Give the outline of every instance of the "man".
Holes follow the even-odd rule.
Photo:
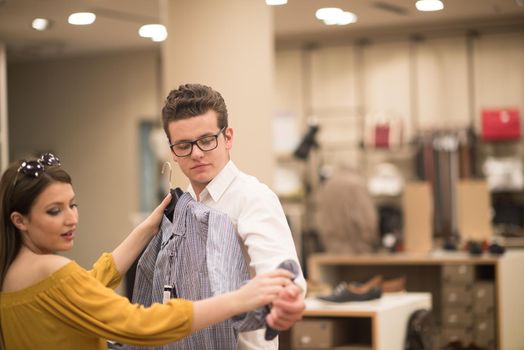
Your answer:
[[[249,267],[251,275],[273,270],[282,262],[288,259],[298,261],[293,239],[282,208],[277,196],[266,186],[253,177],[241,172],[230,159],[229,152],[233,145],[233,129],[228,126],[228,115],[225,102],[220,94],[209,87],[197,84],[185,84],[170,92],[162,110],[163,126],[169,141],[173,158],[190,181],[189,192],[197,201],[227,214],[236,230],[244,255]],[[295,285],[291,284],[274,304],[268,319],[269,325],[276,329],[287,329],[301,317],[304,307],[303,296],[307,285],[300,271]],[[238,344],[238,349],[278,349],[278,338],[268,342],[264,338],[265,330],[240,333]]]

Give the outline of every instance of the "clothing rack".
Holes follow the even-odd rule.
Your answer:
[[[415,161],[416,174],[419,180],[430,182],[432,187],[434,208],[433,228],[434,236],[443,238],[447,242],[456,242],[459,236],[458,228],[456,188],[459,179],[471,178],[476,177],[475,145],[476,139],[474,133],[468,129],[459,129],[455,130],[437,130],[421,133],[415,140],[417,151]]]

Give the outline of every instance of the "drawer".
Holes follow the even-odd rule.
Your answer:
[[[495,288],[493,282],[487,282],[483,281],[481,282],[475,282],[473,289],[473,302],[474,310],[475,314],[482,314],[489,313],[494,311],[495,303]]]
[[[471,310],[464,308],[457,307],[453,308],[444,308],[442,312],[442,327],[460,327],[471,328],[474,323],[474,319],[473,314]]]
[[[473,331],[473,335],[475,343],[480,346],[493,347],[495,340],[495,325],[493,317],[484,317],[479,319],[475,322],[475,326]]]
[[[458,306],[464,308],[471,308],[473,303],[473,297],[472,293],[473,289],[468,287],[462,286],[458,287],[454,286],[445,285],[442,290],[442,303],[444,308],[448,307],[454,307]]]
[[[319,319],[317,320],[303,320],[296,323],[292,329],[292,345],[293,349],[331,349],[336,346],[340,346],[348,343],[351,328],[347,320],[341,319]]]
[[[466,328],[458,327],[443,327],[441,333],[441,344],[445,346],[450,342],[455,341],[460,341],[464,344],[470,344],[473,339],[473,334],[471,330]]]
[[[475,271],[473,265],[465,264],[453,264],[451,265],[444,265],[442,268],[442,279],[444,283],[449,283],[465,285],[469,285],[473,284],[475,276]]]

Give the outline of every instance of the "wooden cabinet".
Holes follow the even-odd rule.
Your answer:
[[[465,253],[436,252],[429,254],[410,254],[346,256],[319,254],[312,255],[308,260],[309,279],[328,283],[333,286],[342,281],[364,281],[375,275],[379,274],[387,279],[406,275],[407,282],[406,287],[408,292],[429,292],[432,296],[433,311],[442,343],[454,337],[464,337],[465,342],[472,341],[484,343],[490,348],[504,350],[524,350],[524,334],[522,327],[524,320],[524,250],[510,250],[500,257],[488,255],[472,257]],[[466,315],[453,313],[453,309],[458,307]]]
[[[339,305],[329,305],[314,299],[306,299],[306,310],[304,314],[304,320],[296,324],[292,332],[292,350],[315,349],[333,349],[344,348],[351,349],[355,347],[364,348],[371,350],[404,350],[404,343],[407,326],[410,316],[416,311],[422,309],[431,310],[431,295],[427,293],[394,293],[371,301],[347,303]],[[331,332],[322,331],[327,329]]]

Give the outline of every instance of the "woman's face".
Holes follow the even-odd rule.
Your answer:
[[[37,198],[27,216],[22,216],[20,222],[17,226],[21,231],[24,245],[34,252],[40,254],[46,254],[70,250],[73,246],[76,228],[78,221],[78,211],[72,186],[68,183],[54,182],[45,189]]]

